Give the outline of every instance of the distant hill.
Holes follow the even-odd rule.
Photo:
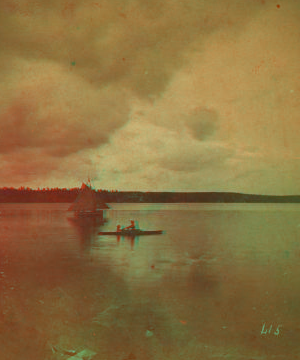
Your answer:
[[[126,191],[118,191],[98,190],[97,195],[101,201],[108,203],[300,203],[300,195],[279,196],[246,194],[229,192],[148,192]],[[18,189],[12,188],[4,188],[0,189],[0,203],[70,203],[75,200],[79,192],[79,188],[67,189],[48,189],[36,190],[22,187]]]
[[[300,203],[300,195],[290,196],[270,196],[223,192],[121,192],[117,193],[107,193],[102,195],[105,202],[128,203]]]

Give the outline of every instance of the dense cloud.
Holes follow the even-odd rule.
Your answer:
[[[124,1],[114,0],[97,2],[91,0],[65,1],[15,1],[3,0],[0,4],[0,138],[1,179],[9,181],[13,177],[15,184],[37,184],[37,180],[62,184],[65,178],[80,180],[91,174],[96,177],[102,172],[107,173],[107,182],[121,175],[135,176],[150,185],[159,178],[168,185],[173,173],[179,174],[178,181],[184,181],[180,176],[185,173],[195,174],[191,181],[197,181],[197,171],[223,166],[238,153],[226,138],[243,138],[244,122],[249,130],[260,126],[260,118],[266,115],[261,109],[269,108],[268,118],[274,118],[273,110],[285,95],[278,94],[275,106],[273,92],[264,88],[264,83],[278,88],[287,72],[296,72],[288,64],[295,34],[294,29],[299,11],[294,3],[285,1],[280,20],[273,14],[280,11],[273,0],[255,0],[246,3],[238,0],[218,0],[211,2],[198,0],[178,1]],[[269,21],[268,29],[276,29],[276,24],[283,24],[284,39],[274,42],[272,30],[265,36],[265,23]],[[295,133],[295,121],[289,118],[289,140]],[[134,119],[142,122],[135,132],[131,124]],[[145,134],[148,122],[158,125],[150,129],[151,133]],[[276,65],[272,51],[279,49]],[[258,102],[254,92],[261,86]],[[281,115],[278,110],[273,128]],[[260,133],[261,142],[266,143],[264,134]],[[266,49],[266,59],[259,59]],[[260,48],[261,41],[265,41],[264,49]],[[254,69],[249,76],[248,66]],[[285,48],[287,38],[292,40]],[[289,23],[292,29],[288,38]],[[290,104],[296,108],[294,99]],[[256,135],[252,145],[256,146]]]
[[[200,1],[178,2],[154,1],[147,3],[143,1],[50,1],[15,1],[2,1],[0,5],[0,49],[0,74],[2,81],[0,88],[0,152],[3,164],[7,164],[7,174],[20,173],[21,179],[30,179],[34,169],[37,176],[42,176],[44,171],[51,172],[58,164],[54,157],[66,158],[85,149],[96,148],[108,142],[111,134],[127,122],[130,114],[130,100],[134,95],[147,99],[151,96],[158,96],[165,89],[176,70],[189,62],[185,54],[192,46],[198,48],[206,35],[222,27],[240,27],[249,16],[258,10],[259,6],[251,6],[246,10],[239,6],[237,1],[223,1],[221,6],[226,6],[228,11],[221,14],[217,6],[212,6]],[[31,155],[19,162],[20,155],[35,150],[38,158],[43,158],[43,166],[38,166]],[[196,135],[200,132],[191,125]]]
[[[184,134],[168,129],[157,126],[144,121],[143,123],[133,122],[112,137],[112,143],[104,147],[101,153],[103,155],[98,157],[98,165],[105,167],[107,173],[103,172],[98,180],[106,182],[110,176],[114,176],[114,182],[119,182],[122,187],[124,179],[130,179],[130,188],[134,188],[141,177],[145,177],[157,182],[156,186],[162,189],[166,189],[169,185],[168,181],[176,182],[178,176],[182,174],[186,176],[185,185],[189,184],[191,179],[200,171],[207,171],[207,169],[224,167],[225,163],[237,155],[237,150],[224,143],[216,141],[200,141],[192,136],[188,133]],[[244,157],[244,150],[240,150],[239,156]],[[121,144],[119,150],[117,144]],[[167,182],[161,180],[166,178]]]
[[[12,186],[17,187],[25,185],[35,184],[36,186],[38,180],[38,186],[43,187],[47,186],[47,178],[51,172],[55,170],[59,165],[58,158],[53,158],[45,155],[35,149],[30,149],[24,150],[20,151],[16,151],[5,154],[0,157],[1,166],[0,170],[1,186]],[[45,181],[39,183],[40,178]]]
[[[156,95],[163,91],[175,71],[187,62],[186,51],[201,48],[201,42],[208,34],[223,28],[236,30],[244,26],[248,19],[263,8],[261,4],[254,2],[245,6],[238,1],[222,0],[211,3],[204,1],[166,1],[158,0],[145,3],[144,1],[122,1],[114,0],[97,2],[93,1],[57,1],[51,2],[37,1],[29,2],[22,0],[17,2],[9,1],[0,2],[1,26],[0,34],[2,51],[14,56],[41,60],[45,59],[68,66],[74,64],[74,70],[88,81],[101,87],[111,83],[121,83],[141,96]]]
[[[6,102],[0,108],[0,130],[1,134],[0,153],[6,153],[24,148],[40,148],[45,152],[57,156],[65,156],[71,153],[76,152],[84,148],[94,148],[106,142],[110,133],[124,124],[127,120],[129,109],[128,102],[123,92],[115,89],[98,89],[84,82],[80,77],[70,74],[58,65],[33,61],[22,65],[24,73],[15,74],[16,83],[11,91],[6,93]]]

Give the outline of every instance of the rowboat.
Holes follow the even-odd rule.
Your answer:
[[[131,236],[150,235],[158,235],[163,233],[163,231],[161,230],[147,230],[135,229],[131,229],[129,230],[114,231],[106,232],[99,232],[98,235],[108,235],[127,236]]]

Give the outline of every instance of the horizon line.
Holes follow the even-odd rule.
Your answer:
[[[201,194],[213,193],[234,194],[252,196],[264,196],[283,197],[300,196],[300,194],[282,194],[280,195],[268,194],[250,193],[234,191],[224,191],[220,190],[216,191],[186,190],[177,191],[177,190],[130,190],[106,189],[96,188],[94,187],[93,189],[98,192],[104,192],[117,193],[128,192],[151,193],[174,193],[187,194],[194,193]],[[4,186],[0,187],[0,191],[3,190],[29,191],[38,191],[43,192],[63,190],[64,191],[69,191],[80,190],[82,187],[46,187],[42,188],[38,187],[37,188],[33,188],[26,186],[12,187],[14,186]]]

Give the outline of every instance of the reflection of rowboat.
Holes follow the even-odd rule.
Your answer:
[[[161,230],[157,230],[149,231],[137,229],[131,229],[129,230],[114,231],[108,232],[100,232],[97,234],[102,235],[108,235],[127,236],[132,236],[149,235],[156,235],[161,234],[164,232]]]

